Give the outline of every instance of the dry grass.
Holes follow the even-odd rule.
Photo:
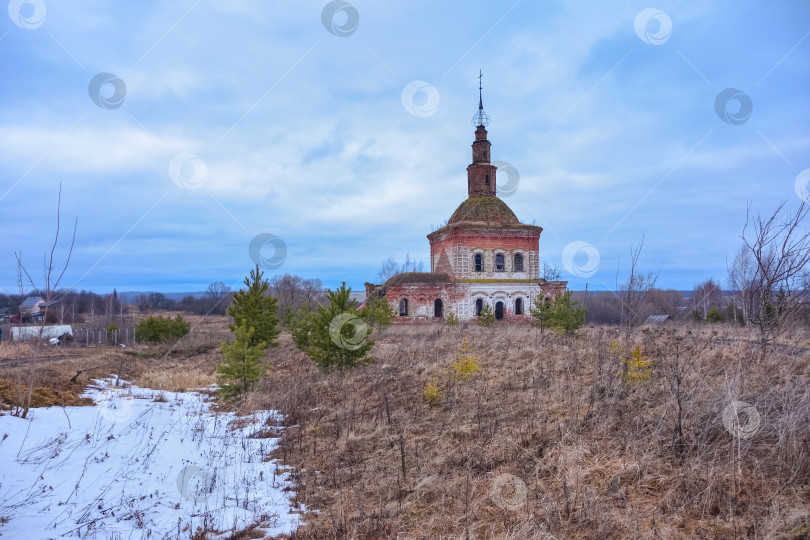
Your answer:
[[[307,357],[295,349],[287,332],[267,357],[274,367],[242,407],[280,410],[286,427],[274,456],[293,470],[298,484],[297,501],[309,509],[298,538],[464,538],[733,538],[798,539],[810,536],[810,376],[807,331],[800,329],[786,335],[761,359],[754,332],[724,325],[679,327],[673,335],[635,331],[628,337],[612,328],[588,328],[579,339],[539,334],[529,327],[500,325],[490,329],[462,325],[456,328],[428,325],[397,325],[376,336],[375,363],[344,373],[321,374]],[[177,343],[115,350],[110,348],[46,348],[47,361],[36,369],[36,387],[78,393],[91,378],[118,372],[140,385],[168,391],[205,386],[213,382],[219,341],[229,336],[224,316],[191,321],[192,332]],[[625,388],[620,382],[621,363],[608,346],[615,338],[626,351],[637,344],[655,363],[649,380]],[[723,412],[734,399],[753,405],[762,422],[751,438],[734,438],[723,422]],[[481,371],[468,379],[448,376],[464,336],[477,354]],[[686,365],[681,398],[684,438],[677,444],[677,404],[668,374]],[[421,390],[436,377],[444,393],[441,404],[429,408]],[[26,346],[0,344],[1,359],[27,358]],[[22,367],[0,371],[12,389],[30,372]]]
[[[271,352],[275,368],[249,402],[254,406],[277,409],[286,415],[287,427],[276,455],[298,471],[298,501],[311,510],[297,538],[438,538],[443,536],[509,538],[804,538],[810,514],[810,371],[804,335],[796,334],[770,352],[762,363],[745,330],[728,327],[694,327],[675,336],[688,359],[699,354],[683,381],[683,445],[676,444],[676,404],[663,366],[674,362],[673,336],[635,332],[623,346],[640,345],[656,361],[650,380],[627,388],[619,383],[620,360],[609,354],[609,344],[617,335],[614,329],[589,328],[580,339],[540,335],[525,326],[501,326],[490,329],[422,325],[392,327],[377,337],[374,364],[346,373],[321,374],[282,334],[281,347]],[[752,438],[735,438],[723,425],[723,411],[733,399],[753,404],[761,416],[761,426]],[[482,371],[467,381],[446,375],[464,336],[476,351]],[[445,388],[445,402],[434,408],[425,403],[421,389],[437,376]]]
[[[157,345],[137,345],[118,349],[107,346],[84,347],[76,343],[65,346],[42,345],[36,354],[32,343],[0,342],[0,408],[6,409],[22,404],[29,380],[33,380],[32,406],[71,405],[91,405],[90,400],[83,400],[77,397],[92,379],[116,374],[141,386],[167,391],[183,391],[189,389],[206,387],[215,382],[215,367],[219,359],[219,340],[228,338],[227,318],[222,316],[186,317],[191,325],[190,333],[178,341]],[[177,313],[166,313],[171,317]]]

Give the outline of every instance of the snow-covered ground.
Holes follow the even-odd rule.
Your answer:
[[[8,415],[0,416],[0,537],[32,539],[64,537],[125,539],[130,538],[189,538],[200,530],[213,531],[208,538],[225,537],[256,522],[271,535],[292,531],[298,524],[298,513],[291,513],[289,476],[279,470],[276,461],[266,461],[277,440],[266,436],[273,430],[264,423],[276,413],[265,411],[246,418],[212,411],[210,397],[197,393],[159,392],[134,386],[113,387],[113,379],[99,381],[85,393],[97,403],[91,407],[54,407],[31,410],[27,420]]]

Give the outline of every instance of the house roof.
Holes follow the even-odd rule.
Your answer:
[[[663,315],[653,315],[649,316],[646,322],[649,323],[658,323],[665,322],[672,319],[671,316],[665,314]]]
[[[52,300],[46,304],[44,298],[37,296],[30,296],[25,299],[21,305],[21,307],[27,308],[31,308],[36,307],[41,304],[43,305],[52,306],[57,304],[60,302],[57,300]]]

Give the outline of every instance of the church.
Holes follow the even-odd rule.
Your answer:
[[[479,84],[479,108],[473,119],[475,138],[472,144],[472,162],[467,168],[467,182],[468,198],[458,207],[444,226],[427,235],[430,245],[430,272],[409,272],[396,275],[381,285],[365,283],[367,299],[384,296],[398,315],[398,321],[441,320],[452,312],[462,321],[477,317],[485,304],[490,307],[498,320],[518,321],[529,318],[529,308],[538,296],[552,298],[566,288],[566,281],[547,281],[540,278],[539,240],[543,227],[521,223],[511,209],[496,194],[496,167],[491,162],[491,144],[487,137],[488,118],[483,109],[481,89]]]

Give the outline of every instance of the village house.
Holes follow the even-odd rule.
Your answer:
[[[20,313],[22,322],[41,322],[45,315],[46,309],[54,306],[58,304],[58,300],[53,300],[48,302],[43,298],[39,296],[30,296],[25,299],[20,306]]]
[[[489,305],[498,320],[527,320],[530,306],[538,296],[550,298],[565,290],[567,281],[547,281],[540,278],[539,240],[543,227],[521,223],[511,209],[496,194],[496,166],[491,163],[490,142],[487,137],[488,118],[484,111],[479,86],[479,108],[473,119],[475,138],[472,144],[472,163],[467,167],[468,197],[455,211],[445,225],[427,235],[431,249],[430,272],[411,272],[398,274],[381,285],[365,283],[367,299],[385,297],[398,314],[401,321],[440,319],[452,311],[461,321],[477,317],[485,305]]]

